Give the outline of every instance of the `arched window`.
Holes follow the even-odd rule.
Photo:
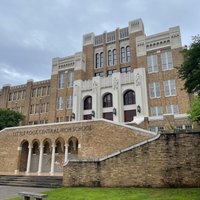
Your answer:
[[[108,66],[111,66],[112,64],[112,53],[110,49],[108,52]]]
[[[104,61],[104,56],[102,51],[100,54],[100,67],[103,67]]]
[[[115,48],[113,51],[113,65],[116,65],[117,63],[117,52]]]
[[[96,68],[99,68],[99,55],[100,54],[96,53]]]
[[[105,95],[104,94],[103,101],[103,107],[112,107],[113,105],[112,99],[112,95],[113,94],[109,93]]]
[[[135,98],[135,92],[131,90],[127,90],[129,91],[125,92],[124,97],[124,105],[128,105],[135,104],[136,103]]]
[[[126,49],[126,61],[129,62],[130,62],[130,46],[127,46]]]
[[[123,46],[121,49],[121,63],[125,63],[125,48]]]
[[[84,103],[84,110],[87,110],[92,109],[92,98],[93,97],[89,96],[85,98]]]

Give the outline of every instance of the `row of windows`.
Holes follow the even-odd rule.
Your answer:
[[[108,55],[107,60],[107,65],[109,66],[113,66],[117,64],[117,50],[115,49],[111,50],[108,50],[107,57]],[[121,50],[120,59],[122,64],[125,63],[130,62],[130,46],[125,46],[127,47],[122,47]],[[100,53],[96,53],[95,56],[95,67],[96,69],[101,68],[103,67],[104,63],[104,53],[102,52]]]
[[[63,109],[64,107],[64,97],[61,97],[61,96],[57,98],[57,102],[56,109],[59,110]],[[67,96],[66,107],[66,108],[71,109],[72,109],[73,101],[73,96]]]
[[[186,125],[177,125],[176,124],[175,129],[180,130],[184,129],[187,130],[191,130],[192,129],[192,125],[188,124]],[[149,129],[151,132],[155,132],[164,131],[164,127],[160,126],[161,127],[149,127]]]
[[[58,89],[63,89],[65,84],[65,74],[66,73],[62,72],[58,74]],[[74,77],[74,73],[73,71],[69,71],[68,73],[67,71],[67,78],[66,76],[67,80],[66,78],[67,83],[67,87],[73,87]]]
[[[43,103],[41,104],[32,104],[30,108],[30,114],[45,113],[49,111],[49,103]]]
[[[165,71],[165,70],[169,70],[173,69],[172,56],[172,55],[171,51],[166,51],[161,53],[161,58],[162,70]],[[158,62],[157,55],[155,54],[153,55],[151,55],[147,56],[147,63],[148,69],[148,73],[153,73],[158,72]]]
[[[63,117],[58,117],[56,118],[56,122],[63,122],[68,121],[72,121],[72,116],[67,116]]]
[[[29,121],[29,125],[33,125],[42,124],[47,124],[48,122],[48,120],[42,120],[38,121]]]
[[[34,88],[32,91],[32,97],[35,97],[46,96],[50,94],[50,86],[46,86],[42,87]]]
[[[10,109],[21,113],[25,112],[24,111],[24,106],[18,106]]]
[[[136,103],[135,96],[135,92],[131,90],[129,90],[125,92],[123,97],[124,103],[124,105],[129,105],[134,104]],[[103,108],[110,107],[114,106],[113,105],[113,97],[111,93],[108,93],[104,95],[102,100],[103,104]],[[92,98],[93,97],[89,96],[87,97],[86,97],[83,103],[83,107],[85,111],[86,110],[92,109]]]
[[[9,101],[22,100],[25,98],[25,90],[21,90],[23,91],[17,91],[9,94]]]
[[[176,95],[176,89],[175,80],[166,80],[163,82],[164,86],[165,97],[174,96]],[[160,83],[158,82],[151,82],[153,83],[149,83],[149,94],[150,98],[159,98],[161,96],[161,92]]]
[[[126,73],[131,72],[131,68],[129,65],[128,67],[124,67],[120,68],[120,72],[122,73]],[[107,76],[111,76],[111,75],[118,70],[114,69],[112,70],[108,70],[107,72]],[[96,75],[94,76],[98,76],[103,77],[104,76],[104,72],[98,72],[94,74]]]
[[[150,108],[151,116],[159,116],[163,115],[163,111],[162,106],[154,106],[156,107],[152,107]],[[166,113],[169,114],[178,114],[179,112],[179,110],[178,105],[167,105],[166,108]]]

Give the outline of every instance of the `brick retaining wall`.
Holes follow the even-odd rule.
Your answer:
[[[200,187],[200,132],[190,132],[192,133],[183,132],[181,133],[164,133],[157,137],[154,141],[143,143],[139,146],[137,145],[131,149],[123,152],[116,153],[117,155],[95,161],[70,161],[64,168],[64,175],[63,182],[65,186],[91,186],[116,187],[120,186],[125,187],[131,186],[148,187]]]

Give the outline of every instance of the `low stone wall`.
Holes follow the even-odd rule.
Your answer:
[[[149,141],[143,142],[139,145],[136,145],[130,148],[120,152],[116,152],[116,154],[109,157],[93,161],[85,160],[70,161],[64,168],[63,184],[66,186],[84,186],[123,187],[133,186],[146,187],[200,187],[200,132],[181,132],[179,133],[164,133]]]

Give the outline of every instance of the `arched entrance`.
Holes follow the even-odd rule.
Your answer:
[[[78,154],[78,139],[75,137],[71,137],[70,139],[69,137],[68,144],[68,151],[69,159],[77,158]]]
[[[22,141],[21,145],[20,145],[22,149],[21,150],[20,164],[19,169],[20,172],[25,172],[27,169],[27,161],[28,157],[29,145],[28,141],[24,140],[25,141]]]
[[[38,171],[39,157],[40,149],[39,151],[39,146],[40,144],[38,140],[33,140],[32,145],[32,152],[31,161],[31,165],[30,172],[36,172]]]
[[[65,148],[64,144],[65,146],[65,143],[63,139],[64,138],[58,138],[55,143],[56,147],[55,148],[55,172],[62,172],[63,170],[64,158]]]
[[[52,143],[50,139],[45,139],[43,142],[43,157],[42,168],[42,172],[50,172],[51,166],[51,162],[52,152],[51,148],[52,149],[51,147]]]

